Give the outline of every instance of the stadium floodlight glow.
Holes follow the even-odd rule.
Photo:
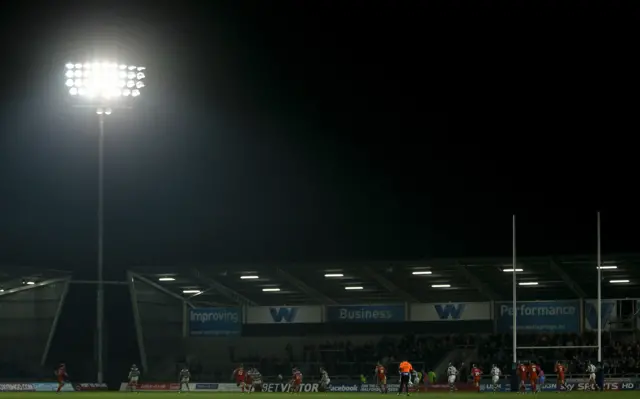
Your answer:
[[[140,72],[144,67],[101,61],[91,62],[69,62],[65,64],[65,68],[63,73],[65,86],[68,93],[74,100],[76,107],[90,108],[96,111],[99,130],[98,149],[98,228],[97,275],[96,328],[97,332],[96,343],[97,383],[103,383],[104,300],[103,256],[104,217],[104,182],[104,160],[103,162],[105,120],[106,116],[111,115],[114,109],[130,108],[131,98],[141,96],[141,90],[146,86],[144,82],[146,75]],[[183,294],[202,294],[200,290],[183,290]],[[132,72],[131,77],[126,81],[122,80],[130,76],[128,70]],[[125,77],[120,76],[124,71]]]
[[[239,277],[241,278],[239,279],[257,279],[260,277],[257,275],[244,275]]]
[[[183,290],[183,294],[200,294],[201,292],[200,290],[190,289],[188,290]]]
[[[73,96],[86,97],[90,99],[110,100],[112,101],[124,96],[138,97],[141,94],[140,89],[146,87],[145,81],[146,75],[142,71],[147,68],[133,65],[128,65],[105,62],[96,62],[90,63],[86,62],[84,63],[67,63],[65,66],[65,84],[69,89],[69,93]],[[125,91],[122,89],[125,85],[131,90]],[[123,79],[128,79],[126,80],[123,85]],[[80,88],[84,88],[81,92]]]
[[[615,284],[623,284],[628,283],[631,281],[627,279],[623,279],[625,280],[610,280],[610,283]]]
[[[433,288],[449,288],[452,286],[449,284],[434,284],[430,286]]]
[[[617,266],[615,265],[604,265],[599,267],[600,270],[612,270],[617,269]]]
[[[262,291],[265,292],[279,292],[280,290],[280,288],[263,288]]]
[[[162,281],[175,281],[175,278],[173,277],[161,277],[157,280]]]
[[[363,287],[361,286],[347,286],[346,285],[345,290],[363,290]]]
[[[538,284],[538,282],[520,282],[519,285],[522,286],[537,286]]]
[[[325,274],[324,277],[329,278],[345,277],[344,276],[344,274],[340,273],[327,273],[329,274]]]
[[[513,273],[514,271],[514,269],[512,268],[510,269],[503,269],[503,272],[509,272]],[[523,272],[523,269],[519,268],[517,268],[516,267],[515,272]]]
[[[411,273],[414,275],[430,275],[433,273],[430,271],[415,271]]]

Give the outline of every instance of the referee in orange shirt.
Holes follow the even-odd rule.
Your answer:
[[[412,365],[407,361],[405,360],[400,363],[399,367],[400,379],[400,386],[397,395],[400,395],[403,391],[403,387],[408,397],[409,395],[409,383],[411,374],[413,370]]]

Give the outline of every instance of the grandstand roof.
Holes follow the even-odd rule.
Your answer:
[[[431,259],[412,262],[342,262],[327,263],[222,265],[202,267],[175,267],[137,268],[133,270],[137,275],[179,295],[190,296],[195,294],[183,294],[185,290],[202,291],[191,299],[195,303],[206,305],[241,304],[252,305],[351,304],[410,302],[439,302],[503,300],[510,301],[512,297],[512,272],[503,271],[512,268],[510,258],[474,258],[450,259]],[[537,285],[517,286],[517,300],[547,300],[597,297],[597,272],[595,256],[531,257],[517,259],[517,282],[537,283]],[[640,254],[604,255],[602,275],[602,298],[621,298],[637,296],[640,280]],[[611,283],[612,280],[629,280],[629,283]],[[449,288],[432,287],[449,283]],[[346,287],[363,287],[348,291]],[[328,274],[341,275],[334,277],[324,277]],[[265,289],[279,289],[279,291],[262,291]]]
[[[6,266],[0,266],[0,295],[8,293],[25,286],[36,285],[48,282],[52,280],[69,277],[72,274],[67,271],[47,269],[28,268],[24,267]]]

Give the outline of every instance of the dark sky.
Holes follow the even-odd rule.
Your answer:
[[[0,105],[0,264],[94,270],[97,184],[97,120],[93,113],[68,107],[62,76],[64,63],[94,53],[146,64],[149,87],[133,111],[122,111],[106,120],[106,263],[113,271],[133,265],[211,264],[236,261],[384,259],[413,259],[437,256],[510,255],[512,213],[518,213],[519,251],[527,255],[595,253],[595,211],[603,211],[603,250],[633,252],[638,247],[638,177],[637,44],[638,11],[611,0],[604,7],[593,2],[537,2],[536,7],[487,1],[468,6],[466,2],[298,1],[233,1],[205,2],[64,2],[22,2],[22,10],[8,5],[2,12],[3,86]]]

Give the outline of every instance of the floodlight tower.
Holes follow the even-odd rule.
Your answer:
[[[104,227],[104,200],[103,196],[104,188],[103,180],[104,170],[104,132],[105,118],[118,109],[131,108],[132,101],[140,96],[145,84],[145,67],[111,62],[87,62],[83,63],[66,63],[65,68],[65,84],[71,97],[76,100],[75,107],[88,108],[94,110],[98,117],[99,134],[98,143],[98,166],[97,243],[97,320],[96,324],[97,334],[97,381],[101,384],[104,380],[103,365],[104,309],[103,247]]]

